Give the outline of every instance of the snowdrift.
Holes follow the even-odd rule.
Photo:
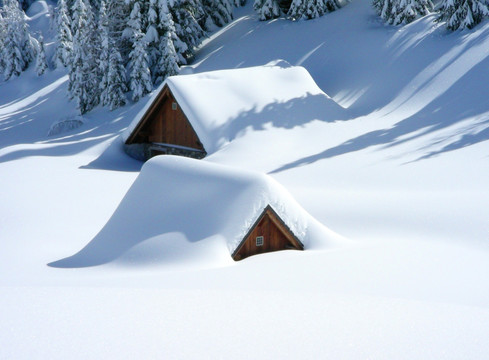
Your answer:
[[[232,263],[231,254],[266,206],[270,205],[307,249],[338,244],[341,238],[312,218],[291,196],[281,185],[267,175],[240,169],[182,157],[166,155],[153,158],[145,164],[136,180],[107,224],[87,246],[73,256],[50,264],[55,267],[85,267],[103,264],[121,258],[123,262],[142,263],[181,262]]]
[[[168,86],[203,144],[209,155],[215,152],[250,128],[254,130],[265,130],[265,124],[271,124],[275,127],[292,128],[316,119],[327,121],[344,120],[346,117],[345,110],[320,89],[306,69],[300,66],[292,66],[284,60],[276,60],[265,65],[246,68],[222,70],[169,77],[154,93],[123,135],[123,141],[127,140],[164,87]]]

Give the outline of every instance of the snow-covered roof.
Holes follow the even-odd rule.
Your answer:
[[[96,237],[83,249],[72,257],[61,261],[60,266],[87,266],[100,264],[113,260],[140,243],[160,237],[170,236],[169,246],[176,247],[176,241],[200,244],[202,252],[218,254],[227,261],[265,208],[269,204],[298,239],[304,244],[306,250],[314,240],[327,246],[337,236],[315,220],[295,201],[285,188],[268,175],[204,161],[169,155],[155,157],[146,162],[136,180],[109,221]],[[161,245],[157,251],[166,252],[165,246]]]
[[[298,66],[292,66],[284,61],[276,61],[267,65],[245,68],[224,70],[169,77],[153,94],[146,105],[138,114],[123,135],[124,142],[129,137],[164,87],[168,86],[193,127],[208,153],[214,152],[237,136],[244,123],[253,128],[262,125],[264,121],[274,123],[293,118],[300,119],[312,110],[331,114],[330,118],[340,117],[344,110],[321,90],[305,68]]]

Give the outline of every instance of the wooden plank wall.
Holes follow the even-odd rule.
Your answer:
[[[197,149],[204,150],[203,146],[200,142],[194,130],[177,103],[177,109],[172,109],[172,104],[176,102],[169,92],[155,110],[148,121],[149,131],[148,142],[173,144]]]
[[[267,212],[248,236],[239,250],[234,256],[234,260],[240,260],[252,255],[269,252],[290,249],[294,249],[303,250],[289,240],[285,234],[286,229],[281,229],[276,225],[277,221],[273,221],[269,212]],[[262,246],[256,246],[256,237],[263,236],[264,238],[264,242]]]

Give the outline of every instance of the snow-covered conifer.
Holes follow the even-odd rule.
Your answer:
[[[147,26],[145,35],[145,39],[147,46],[147,50],[149,65],[150,70],[153,75],[153,80],[155,79],[154,75],[157,67],[160,56],[159,43],[160,37],[158,31],[158,23],[157,0],[150,0],[148,9],[147,20],[148,25]]]
[[[107,79],[106,96],[104,97],[105,105],[109,106],[110,110],[126,105],[126,97],[124,93],[127,91],[126,82],[125,69],[123,65],[121,56],[113,41],[109,41],[110,52],[108,74]]]
[[[487,4],[484,0],[444,0],[440,8],[438,20],[441,21],[446,21],[446,25],[448,29],[453,31],[459,29],[461,30],[466,28],[471,29],[481,22],[483,18],[489,16],[489,10]]]
[[[428,14],[433,7],[431,0],[374,0],[373,5],[379,15],[387,23],[393,25],[397,25],[409,23],[413,21],[420,16]]]
[[[58,0],[58,6],[56,20],[57,34],[56,36],[57,44],[55,56],[55,62],[56,66],[62,66],[66,67],[70,64],[72,56],[73,46],[73,39],[71,29],[71,20],[69,16],[68,6],[67,8],[66,0]]]
[[[36,72],[38,76],[40,76],[44,73],[47,68],[47,64],[46,57],[45,53],[44,40],[42,35],[40,35],[38,41],[39,47],[36,60]]]
[[[132,9],[129,22],[133,35],[133,49],[129,55],[131,72],[130,73],[130,88],[133,92],[132,97],[133,101],[137,101],[143,96],[151,91],[152,89],[151,75],[148,62],[148,56],[146,50],[146,41],[141,29],[141,11],[139,3],[135,2]]]
[[[166,32],[160,39],[160,48],[161,56],[158,63],[158,71],[156,74],[156,83],[162,82],[164,80],[169,76],[177,75],[179,71],[178,60],[175,48],[174,47],[170,32]]]
[[[19,4],[16,0],[5,0],[4,3],[3,29],[4,35],[2,52],[4,76],[7,81],[12,76],[18,76],[22,71],[26,69],[34,57],[34,43],[28,31],[28,27],[26,23],[23,11],[20,9]]]
[[[199,45],[205,34],[197,19],[204,17],[204,12],[202,7],[198,1],[194,0],[175,0],[171,3],[168,3],[169,9],[172,15],[173,20],[175,24],[175,28],[178,38],[186,44],[187,48],[184,54],[185,59],[193,58],[195,47]],[[179,51],[176,43],[175,48]]]
[[[3,50],[5,46],[6,32],[6,23],[3,17],[1,9],[0,10],[0,73],[4,73],[4,63]]]
[[[339,5],[337,4],[336,0],[293,0],[290,7],[287,15],[291,18],[296,19],[313,19],[322,16],[327,12],[331,12],[338,9]]]
[[[70,96],[76,100],[78,109],[82,114],[90,110],[98,104],[99,100],[99,74],[97,60],[97,48],[98,44],[94,42],[96,31],[96,27],[94,23],[94,17],[91,8],[87,0],[75,0],[72,8],[73,18],[72,22],[73,42],[73,59],[70,66],[69,77],[69,90]]]
[[[106,100],[107,96],[107,90],[109,67],[109,55],[110,57],[109,40],[110,35],[109,30],[109,24],[106,11],[106,5],[105,0],[102,0],[100,4],[99,12],[98,33],[100,37],[100,52],[98,60],[98,68],[100,75],[100,80],[99,84],[100,92],[100,103],[105,106],[107,104]]]
[[[203,9],[209,19],[216,25],[221,27],[228,23],[233,19],[232,12],[232,7],[231,3],[227,0],[202,0]]]
[[[255,0],[253,6],[254,10],[258,13],[260,20],[264,21],[267,20],[279,17],[281,14],[281,10],[276,0]]]
[[[168,31],[174,47],[176,52],[179,64],[186,64],[186,60],[185,55],[188,51],[188,47],[186,43],[181,40],[176,32],[175,24],[174,23],[172,14],[169,9],[167,0],[158,0],[159,18],[159,27],[160,33],[164,34]],[[156,76],[159,77],[159,75]]]

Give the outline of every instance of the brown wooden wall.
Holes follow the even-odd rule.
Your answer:
[[[164,94],[152,107],[149,111],[143,125],[136,136],[133,142],[140,143],[164,143],[178,145],[205,151],[202,144],[199,140],[197,135],[183,112],[178,104],[175,110],[172,108],[172,104],[177,102],[167,88]]]
[[[248,235],[238,250],[233,257],[236,260],[240,260],[252,255],[280,250],[291,249],[303,250],[302,246],[294,239],[294,235],[288,229],[284,227],[274,214],[268,209],[263,216]],[[256,246],[256,237],[263,236],[264,238],[264,242],[262,246]]]

